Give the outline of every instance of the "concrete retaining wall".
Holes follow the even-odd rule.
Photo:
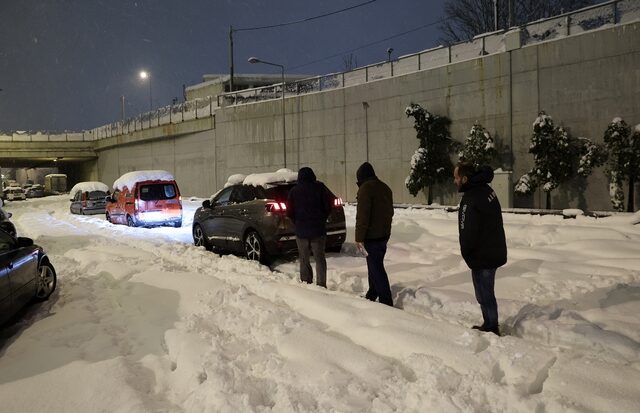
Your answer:
[[[528,151],[533,122],[540,110],[544,110],[574,136],[584,136],[601,143],[604,131],[613,117],[621,115],[631,126],[640,123],[640,23],[632,23],[525,47],[512,51],[350,87],[294,97],[286,98],[286,148],[287,166],[295,170],[301,166],[310,166],[334,192],[349,201],[356,201],[355,169],[366,159],[373,164],[379,176],[391,186],[396,203],[424,203],[425,196],[411,197],[404,185],[410,158],[418,146],[412,120],[403,113],[410,102],[418,103],[431,112],[452,118],[451,136],[462,142],[475,120],[487,128],[502,149],[502,168],[512,168],[514,181],[532,166],[533,160]],[[207,196],[221,188],[230,174],[275,171],[284,165],[282,131],[281,100],[275,100],[216,109],[214,129],[155,140],[98,149],[98,177],[109,185],[122,173],[137,169],[167,169],[175,174],[184,195]],[[595,210],[610,209],[607,182],[602,170],[597,170],[587,182],[576,182],[554,191],[552,201],[553,208],[577,207]],[[451,183],[437,189],[435,201],[444,204],[457,204],[458,197]],[[530,197],[514,197],[515,206],[544,207],[544,192]],[[512,147],[514,162],[510,164]]]

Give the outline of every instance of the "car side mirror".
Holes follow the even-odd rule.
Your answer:
[[[6,216],[7,218],[11,218],[12,217],[12,213],[10,212],[6,212]]]
[[[33,245],[34,243],[32,239],[30,238],[22,237],[18,237],[17,239],[18,243],[18,247],[28,247]]]
[[[75,200],[73,199],[68,199],[72,202]]]
[[[211,208],[211,201],[207,199],[202,202],[202,207],[207,208]]]

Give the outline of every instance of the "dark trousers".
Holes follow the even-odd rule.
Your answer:
[[[495,277],[496,269],[479,269],[477,270],[472,270],[472,276],[476,299],[480,305],[484,321],[484,326],[490,328],[498,326],[498,307],[494,291]]]
[[[384,258],[387,248],[387,240],[377,241],[370,241],[364,240],[364,247],[367,253],[367,259],[369,290],[366,294],[366,298],[372,301],[379,299],[379,302],[393,307],[393,303],[388,276],[384,267]]]
[[[315,260],[316,272],[316,284],[326,288],[326,274],[327,268],[325,256],[325,251],[326,235],[311,239],[296,238],[299,255],[300,265],[300,277],[302,282],[313,283],[313,272],[310,263],[310,255],[312,251]]]

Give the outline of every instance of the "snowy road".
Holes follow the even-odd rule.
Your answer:
[[[328,290],[297,283],[297,262],[276,262],[275,271],[233,256],[219,256],[193,246],[189,225],[198,201],[186,201],[184,227],[147,229],[111,225],[101,216],[69,215],[66,195],[10,203],[4,208],[12,213],[20,235],[31,237],[48,252],[59,276],[58,289],[49,302],[29,307],[16,322],[0,329],[0,398],[3,412],[291,412],[408,412],[445,411],[562,412],[569,411],[636,412],[640,410],[640,230],[638,216],[622,215],[604,219],[505,215],[510,262],[497,273],[496,287],[504,338],[468,329],[481,319],[468,272],[458,253],[456,215],[441,211],[397,210],[387,262],[397,309],[360,299],[367,286],[365,260],[356,254],[353,242],[354,208],[346,207],[348,240],[341,254],[329,254]]]

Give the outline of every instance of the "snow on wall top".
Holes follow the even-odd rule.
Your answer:
[[[93,181],[88,181],[86,182],[81,182],[74,185],[70,191],[70,194],[74,194],[78,191],[87,192],[96,191],[100,191],[107,192],[109,189],[107,185],[101,182]]]
[[[239,174],[231,175],[228,179],[225,187],[241,183],[245,185],[262,186],[269,184],[283,182],[293,182],[297,181],[297,173],[287,168],[283,168],[273,173],[257,173],[246,176]]]
[[[65,177],[68,175],[64,174],[48,174],[44,176],[46,177],[44,178],[49,177]]]
[[[113,183],[113,188],[120,190],[124,190],[124,187],[131,188],[138,182],[146,181],[163,180],[168,181],[175,180],[172,174],[163,170],[144,170],[140,171],[133,171],[124,174]]]

